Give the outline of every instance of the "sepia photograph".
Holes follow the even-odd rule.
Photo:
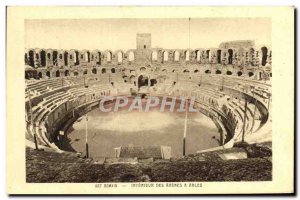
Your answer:
[[[54,18],[23,18],[23,54],[14,55],[24,62],[18,66],[18,80],[23,80],[24,85],[22,99],[18,99],[18,103],[23,105],[22,126],[18,134],[20,140],[25,139],[22,146],[24,159],[18,163],[25,166],[24,184],[39,183],[51,184],[56,183],[90,183],[94,189],[154,188],[195,188],[200,193],[205,184],[216,183],[248,183],[261,185],[274,182],[274,157],[276,145],[274,145],[273,110],[277,102],[273,103],[273,90],[272,71],[276,72],[272,55],[274,37],[279,37],[274,33],[272,16],[232,17],[224,17],[216,15],[199,16],[155,17],[132,16],[100,17],[65,17],[53,14]],[[293,139],[293,133],[281,132]]]

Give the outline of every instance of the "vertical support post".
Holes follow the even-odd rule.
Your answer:
[[[86,131],[85,132],[86,146],[86,158],[89,158],[89,154],[88,139],[88,123],[87,125],[88,121],[87,113],[85,117],[86,119],[86,123],[85,124],[86,126],[85,127]]]
[[[244,115],[243,124],[242,140],[243,144],[244,143],[245,129],[246,119],[247,105],[247,99],[245,99]]]
[[[251,132],[252,134],[253,131],[255,120],[256,111],[257,107],[257,99],[255,99],[255,106],[253,115],[253,119],[252,123]],[[253,92],[253,96],[254,98],[254,94]]]
[[[183,143],[183,156],[185,156],[186,152],[186,140],[187,126],[187,122],[188,108],[188,99],[186,99],[186,103],[185,110],[186,108],[185,119],[184,128]]]

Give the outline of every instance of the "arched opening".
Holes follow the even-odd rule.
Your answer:
[[[130,83],[135,83],[135,77],[136,76],[132,75],[130,77]]]
[[[182,72],[185,73],[189,73],[189,70],[186,69]]]
[[[166,69],[162,69],[162,72],[167,73],[167,70]]]
[[[56,77],[60,77],[60,71],[57,70],[56,73]]]
[[[93,74],[97,74],[97,69],[95,68],[93,68],[92,71]]]
[[[42,72],[39,72],[38,75],[39,79],[43,78],[42,77]]]
[[[64,52],[64,65],[67,66],[68,66],[68,52]]]
[[[47,59],[51,60],[49,59],[51,59],[51,54],[49,53],[47,53]]]
[[[174,61],[179,61],[179,53],[180,52],[176,51],[174,53]]]
[[[123,55],[121,52],[118,52],[117,55],[117,59],[118,63],[122,63]]]
[[[253,72],[249,72],[248,75],[250,77],[251,77],[255,74]]]
[[[134,54],[131,50],[131,52],[129,52],[129,61],[133,61],[134,59]]]
[[[200,71],[196,69],[195,71],[194,69],[194,73],[198,73]]]
[[[238,76],[242,76],[243,73],[240,71],[238,72],[237,73]]]
[[[74,53],[74,61],[75,65],[79,65],[79,53],[80,52],[76,51]]]
[[[112,68],[111,71],[111,73],[115,73],[115,68]]]
[[[166,50],[163,54],[163,61],[168,61],[168,52]]]
[[[272,73],[270,73],[270,77],[272,77]]]
[[[43,49],[40,53],[41,62],[41,66],[45,67],[46,65],[46,53]]]
[[[85,51],[84,57],[85,55],[85,60],[86,62],[90,62],[90,52],[88,50],[86,53]]]
[[[206,57],[209,63],[211,60],[211,51],[210,50],[206,50]]]
[[[227,71],[226,74],[227,75],[232,75],[232,72],[231,71]]]
[[[65,76],[70,76],[69,71],[70,70],[66,70],[64,73]]]
[[[217,50],[217,63],[220,64],[221,62],[221,50]]]
[[[34,53],[31,49],[29,52],[29,65],[33,67],[34,67]]]
[[[148,77],[144,77],[143,75],[140,75],[138,79],[138,88],[145,86],[148,86]]]
[[[86,71],[85,69],[83,72],[83,75],[87,75],[88,73],[87,69]]]
[[[78,76],[78,72],[76,70],[74,73],[74,76]]]
[[[196,61],[200,62],[201,56],[200,51],[198,49],[196,52]]]
[[[212,72],[210,70],[206,70],[205,72],[206,74],[210,74]]]
[[[155,61],[157,60],[157,52],[155,51],[153,52],[152,53],[152,60]]]
[[[228,54],[228,64],[232,64],[233,56],[233,51],[234,50],[230,49],[228,51],[229,56]]]
[[[104,74],[106,73],[106,68],[102,68],[101,73]]]
[[[57,51],[53,51],[53,65],[57,65]]]
[[[266,47],[262,47],[261,49],[262,53],[262,63],[261,61],[262,66],[265,66],[267,62],[268,53],[268,49]]]
[[[46,74],[46,75],[49,79],[51,76],[50,71],[47,71]]]
[[[150,86],[153,86],[157,84],[157,80],[155,79],[150,79]]]
[[[190,53],[191,52],[187,51],[185,53],[185,60],[188,61],[190,60]]]
[[[252,48],[250,48],[250,53],[249,51],[250,56],[249,60],[250,58],[250,62],[251,66],[254,66],[255,64],[255,58],[254,60],[255,54],[255,50]]]
[[[216,70],[216,74],[221,74],[223,73],[219,70]]]
[[[62,60],[63,58],[63,54],[60,53],[59,55],[59,59]]]
[[[97,64],[101,65],[101,53],[99,52],[97,52],[98,59],[96,63]]]
[[[112,58],[112,53],[111,52],[107,52],[107,62],[111,62]]]
[[[146,71],[146,68],[145,67],[141,67],[140,70],[142,72]]]

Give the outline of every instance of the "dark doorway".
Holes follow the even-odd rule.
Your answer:
[[[155,79],[150,79],[150,86],[155,86],[153,85],[157,84],[157,80]]]
[[[143,86],[148,86],[148,78],[143,76],[142,74],[140,77],[139,75],[138,82],[138,88],[139,88]]]
[[[262,47],[261,49],[262,53],[262,63],[261,61],[262,66],[265,66],[267,62],[267,57],[268,49],[266,47]]]
[[[221,50],[218,50],[217,53],[217,63],[220,64],[221,62]]]
[[[64,65],[67,66],[68,64],[68,52],[64,52]]]
[[[46,65],[46,53],[43,49],[40,53],[41,59],[41,66],[45,67]]]
[[[56,71],[56,77],[60,77],[60,72],[58,71]]]
[[[232,64],[233,55],[233,51],[234,50],[230,49],[228,51],[229,54],[228,59],[228,64]]]

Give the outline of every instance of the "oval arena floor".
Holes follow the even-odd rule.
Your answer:
[[[88,138],[90,157],[96,158],[101,157],[114,157],[114,148],[122,146],[170,146],[172,156],[177,157],[182,156],[184,124],[185,113],[171,112],[162,112],[156,109],[148,112],[137,112],[139,111],[128,112],[128,110],[123,108],[117,112],[113,112],[105,113],[100,111],[100,109],[95,109],[88,113]],[[218,140],[219,136],[218,130],[213,121],[201,113],[189,113],[186,143],[186,154],[191,154],[197,151],[219,146]],[[69,127],[67,133],[68,145],[77,152],[85,152],[85,146],[86,120],[84,115]]]

